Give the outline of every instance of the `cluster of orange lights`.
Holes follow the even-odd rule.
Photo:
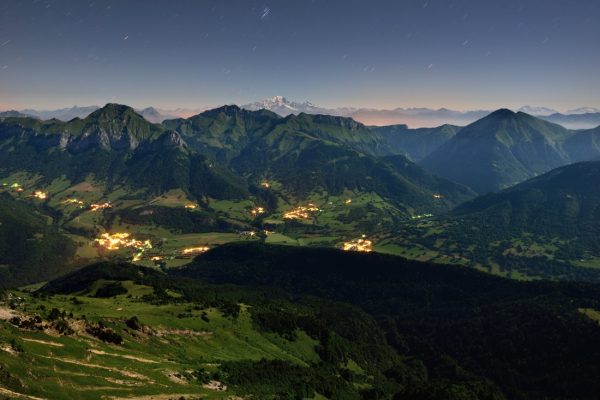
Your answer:
[[[95,212],[110,208],[112,208],[112,204],[110,202],[107,202],[103,203],[92,203],[90,206],[90,210],[93,212]]]
[[[270,188],[270,184],[266,181],[262,181],[264,182],[261,182],[261,187],[266,188],[264,189],[268,189]]]
[[[368,252],[372,252],[372,241],[367,239],[365,235],[362,235],[362,237],[357,239],[352,240],[343,244],[343,250],[347,251]]]
[[[153,248],[152,247],[152,243],[148,240],[143,241],[132,238],[130,233],[116,233],[112,234],[108,233],[104,233],[98,238],[94,241],[100,246],[107,250],[118,250],[122,248],[133,248],[141,251]]]
[[[182,254],[185,255],[192,255],[201,254],[211,249],[207,246],[200,246],[198,247],[186,248],[181,251]]]
[[[195,204],[187,204],[184,206],[187,210],[188,209],[192,210],[197,208],[198,206]]]
[[[47,193],[40,190],[36,191],[35,191],[33,195],[34,197],[41,200],[45,200],[48,198],[48,194]]]
[[[306,206],[300,206],[293,209],[284,213],[283,216],[284,219],[310,219],[314,213],[315,213],[321,210],[312,203],[310,203]]]
[[[253,216],[257,216],[265,213],[266,212],[264,207],[256,207],[252,209],[250,211]]]

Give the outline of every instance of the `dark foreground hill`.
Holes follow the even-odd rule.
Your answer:
[[[404,154],[412,160],[418,162],[425,158],[439,147],[456,135],[461,127],[446,124],[441,126],[432,128],[425,128],[409,129],[407,125],[396,125],[373,127],[371,129],[380,134],[394,151]]]
[[[194,264],[173,273],[179,276],[193,277],[208,283],[253,286],[283,290],[299,295],[310,295],[353,304],[362,308],[375,316],[386,333],[387,340],[399,353],[419,359],[427,367],[428,385],[413,385],[395,398],[427,399],[431,398],[464,399],[593,399],[600,389],[596,377],[600,372],[599,325],[581,313],[581,309],[599,308],[600,287],[588,284],[537,282],[527,283],[511,281],[456,267],[448,267],[409,261],[395,257],[371,254],[355,254],[332,250],[233,244],[221,247],[197,258]]]

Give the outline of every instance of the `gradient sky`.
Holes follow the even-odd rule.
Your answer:
[[[387,108],[419,106],[461,109],[489,109],[504,106],[541,105],[563,110],[583,106],[600,107],[600,0],[389,0],[309,0],[127,1],[58,1],[0,0],[0,109],[33,107],[42,109],[117,102],[139,107],[152,105],[163,108],[194,108],[234,103],[241,104],[276,95],[330,107],[345,106]]]

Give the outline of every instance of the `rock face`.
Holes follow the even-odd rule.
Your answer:
[[[174,148],[184,150],[188,148],[187,144],[178,132],[171,130],[169,130],[164,133],[156,140],[147,144],[140,148],[140,150],[145,150],[146,148],[152,151],[159,151],[162,149],[172,149]]]

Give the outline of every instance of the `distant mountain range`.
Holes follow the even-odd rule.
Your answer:
[[[571,114],[565,114],[557,113],[546,116],[539,116],[543,119],[558,124],[570,129],[589,129],[594,128],[600,125],[600,112],[591,112],[593,113]]]
[[[27,114],[14,110],[7,110],[9,111],[4,111],[0,112],[0,119],[7,118],[37,118],[33,115]]]
[[[308,101],[302,102],[291,101],[282,96],[276,96],[264,100],[244,105],[241,107],[250,110],[266,109],[283,116],[302,113],[315,114],[323,114],[350,117],[366,125],[375,125],[379,126],[404,124],[412,128],[429,127],[434,127],[446,124],[464,126],[482,118],[492,112],[491,110],[481,110],[459,111],[442,108],[438,109],[422,108],[407,108],[383,109],[345,107],[341,108],[327,108],[316,105]],[[560,124],[569,129],[586,129],[595,127],[600,125],[600,110],[592,107],[584,107],[572,110],[562,114],[555,110],[545,107],[524,106],[516,110],[556,123]]]
[[[436,127],[445,124],[463,126],[467,125],[489,114],[492,110],[477,110],[459,111],[443,108],[438,109],[422,108],[406,108],[384,109],[346,107],[330,108],[319,106],[308,101],[300,102],[289,100],[282,96],[276,96],[240,106],[241,108],[253,111],[264,109],[285,117],[291,114],[297,115],[301,113],[330,115],[348,117],[367,125],[383,126],[404,124],[411,128]],[[524,106],[517,110],[564,126],[569,129],[589,129],[600,125],[600,109],[592,107],[583,107],[570,110],[564,113],[546,107]],[[31,109],[0,112],[0,118],[6,113],[16,113],[45,120],[55,118],[62,121],[68,121],[74,118],[84,118],[100,107],[97,106],[74,107],[42,111]],[[159,123],[167,119],[182,118],[188,118],[205,110],[207,108],[166,110],[152,107],[135,110],[150,122]]]
[[[44,120],[53,119],[57,119],[61,121],[69,121],[75,118],[85,118],[93,112],[101,108],[97,106],[74,106],[70,108],[64,108],[53,110],[44,110],[26,109],[18,111],[12,110],[0,112],[0,118],[5,117],[31,117]],[[182,117],[188,117],[197,114],[204,109],[196,109],[194,110],[181,108],[173,110],[164,110],[151,107],[147,107],[142,109],[136,109],[136,111],[150,122],[155,123],[160,123],[164,120]]]
[[[247,107],[226,106],[204,112],[188,118],[171,118],[152,107],[137,111],[129,107],[110,104],[94,111],[83,119],[77,117],[66,122],[25,118],[25,113],[13,112],[5,114],[2,134],[25,129],[34,135],[38,148],[41,142],[79,152],[98,146],[106,150],[148,151],[149,141],[164,140],[180,144],[182,149],[225,164],[228,169],[248,174],[254,182],[268,176],[286,181],[295,194],[312,192],[320,185],[328,191],[338,192],[342,189],[371,188],[385,170],[378,170],[377,175],[364,182],[349,169],[345,178],[333,169],[330,161],[345,156],[343,166],[351,162],[360,170],[384,167],[384,157],[407,157],[406,162],[415,161],[439,176],[467,186],[481,194],[502,189],[571,162],[592,160],[600,156],[600,137],[597,129],[572,131],[546,120],[557,115],[553,114],[542,119],[523,112],[514,112],[504,109],[488,114],[463,128],[447,124],[434,128],[411,129],[406,125],[369,127],[348,117],[320,114],[321,109],[308,102],[296,103],[279,96]],[[389,179],[398,172],[396,159],[396,171],[387,177],[379,190],[391,196],[390,187],[411,191],[402,184],[391,185]],[[59,110],[63,117],[92,110],[92,107]],[[432,115],[433,111],[426,109],[403,110],[414,116]],[[301,165],[320,178],[307,181]],[[436,110],[437,114],[452,117],[454,110]],[[288,115],[283,117],[267,108],[275,109]],[[352,151],[367,157],[357,158],[352,156]],[[339,188],[331,183],[344,181]],[[148,122],[161,121],[162,125]]]
[[[37,118],[45,120],[52,119],[56,119],[64,121],[68,121],[74,118],[84,118],[99,108],[98,106],[86,106],[82,107],[78,106],[74,106],[70,108],[65,108],[53,110],[45,110],[25,109],[20,111],[21,113],[36,117]]]

